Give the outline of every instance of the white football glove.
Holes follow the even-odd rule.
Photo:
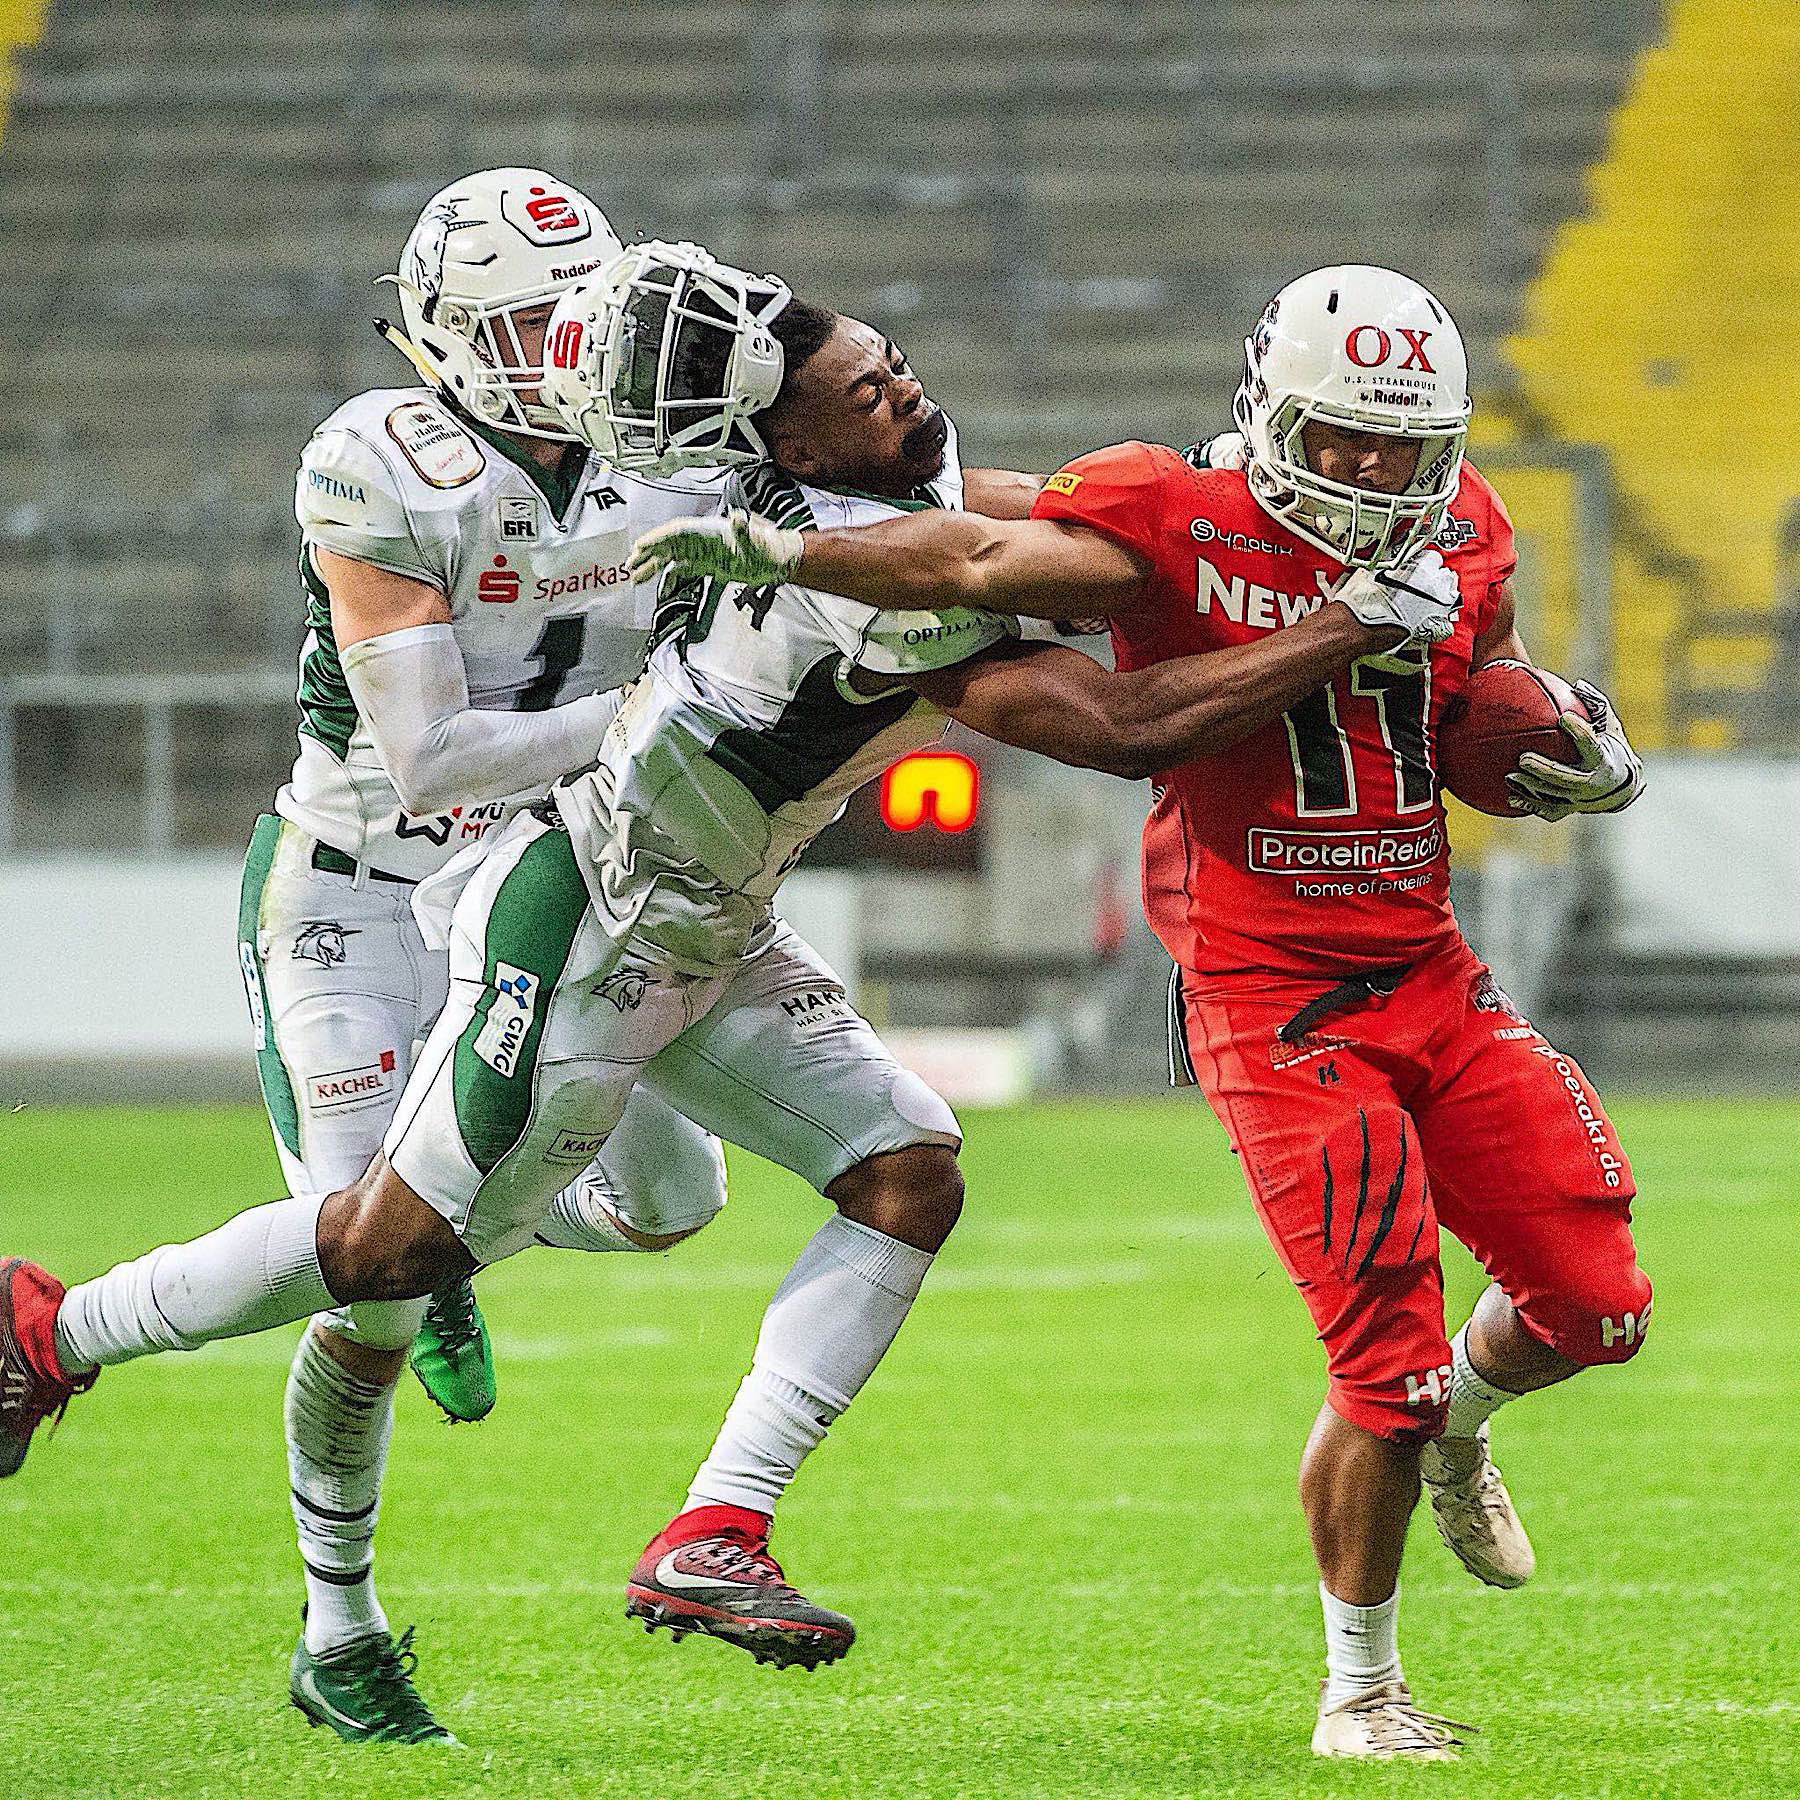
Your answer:
[[[1355,570],[1330,598],[1349,607],[1361,622],[1372,627],[1393,627],[1406,633],[1400,642],[1387,648],[1385,655],[1414,644],[1430,645],[1442,642],[1452,634],[1461,600],[1458,582],[1435,547],[1428,547],[1415,559],[1400,569]]]
[[[1561,715],[1561,728],[1574,745],[1575,761],[1569,764],[1531,751],[1520,757],[1519,770],[1507,778],[1516,809],[1554,822],[1572,813],[1614,813],[1631,804],[1644,789],[1643,765],[1627,741],[1609,699],[1589,682],[1577,681],[1573,687],[1588,709],[1588,718],[1572,711]]]
[[[767,586],[790,577],[800,562],[803,545],[801,531],[781,528],[759,514],[736,508],[710,517],[679,520],[659,526],[635,540],[627,567],[632,580],[642,582],[672,568],[686,574],[718,577],[751,586]]]

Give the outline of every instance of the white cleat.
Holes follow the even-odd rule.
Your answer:
[[[1476,1728],[1418,1710],[1404,1681],[1377,1686],[1328,1709],[1322,1706],[1310,1746],[1316,1756],[1377,1760],[1458,1761],[1459,1733],[1470,1733]]]
[[[1438,1440],[1426,1446],[1421,1459],[1421,1473],[1430,1498],[1435,1527],[1446,1546],[1473,1575],[1490,1585],[1509,1590],[1523,1585],[1535,1571],[1535,1554],[1502,1478],[1489,1453],[1488,1427],[1485,1421],[1474,1439]]]

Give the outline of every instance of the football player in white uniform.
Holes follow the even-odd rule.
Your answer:
[[[255,1207],[189,1245],[166,1246],[66,1292],[49,1273],[16,1259],[0,1265],[0,1475],[20,1466],[36,1426],[90,1384],[101,1365],[272,1327],[333,1305],[416,1297],[529,1244],[572,1156],[587,1156],[617,1128],[641,1079],[694,1119],[805,1175],[837,1205],[773,1298],[747,1375],[682,1510],[632,1575],[630,1608],[649,1623],[713,1633],[768,1661],[812,1666],[844,1654],[852,1625],[791,1588],[766,1548],[774,1503],[886,1351],[960,1209],[959,1128],[945,1103],[890,1057],[830,972],[769,910],[780,880],[857,785],[943,729],[943,714],[1057,759],[1139,777],[1180,760],[1245,717],[1273,718],[1344,658],[1398,641],[1334,607],[1269,641],[1119,674],[1065,647],[1016,643],[996,617],[965,611],[894,615],[782,582],[761,589],[704,580],[674,586],[663,641],[605,737],[597,763],[509,822],[482,861],[420,895],[423,913],[452,899],[450,997],[416,1063],[378,1159],[360,1181]],[[954,435],[892,343],[860,323],[790,301],[768,324],[785,352],[780,392],[760,422],[776,467],[738,476],[735,498],[781,517],[860,522],[959,500]],[[685,250],[626,273],[618,310],[666,301],[664,336],[600,333],[630,354],[597,360],[598,440],[611,447],[620,394],[642,411],[639,354],[656,348],[648,405],[654,435],[705,396],[691,385],[722,364],[728,389],[749,333],[748,279]],[[582,344],[558,339],[553,357],[581,375]]]
[[[554,299],[622,249],[603,214],[579,191],[541,170],[495,169],[462,178],[429,201],[404,248],[397,277],[404,331],[387,328],[427,383],[363,393],[332,412],[305,447],[295,489],[307,631],[300,662],[300,757],[251,844],[241,893],[240,956],[253,1017],[261,1084],[285,1174],[294,1192],[327,1191],[355,1180],[378,1151],[419,1040],[445,1002],[446,959],[425,949],[411,908],[413,886],[566,771],[592,762],[621,687],[641,670],[654,592],[627,579],[626,551],[643,524],[710,510],[719,484],[713,471],[653,482],[613,473],[537,396],[542,339]],[[364,1303],[323,1314],[300,1341],[287,1389],[286,1416],[292,1495],[308,1594],[305,1636],[292,1670],[297,1704],[347,1736],[429,1734],[429,1715],[412,1701],[372,1580],[372,1543],[398,1373],[408,1347],[426,1388],[452,1418],[481,1418],[494,1402],[492,1363],[470,1285],[461,1281],[424,1305]],[[640,1091],[603,1155],[565,1154],[566,1187],[536,1226],[543,1241],[587,1249],[659,1250],[700,1228],[724,1202],[724,1168],[716,1140]]]

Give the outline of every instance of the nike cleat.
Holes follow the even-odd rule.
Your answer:
[[[1471,1573],[1489,1585],[1508,1590],[1523,1585],[1535,1572],[1535,1554],[1506,1487],[1489,1454],[1488,1425],[1484,1422],[1474,1439],[1438,1440],[1426,1446],[1421,1461],[1421,1473],[1430,1498],[1434,1522],[1442,1541]]]
[[[791,1585],[767,1549],[768,1520],[738,1508],[705,1507],[681,1515],[649,1544],[628,1582],[626,1617],[643,1621],[649,1633],[666,1626],[677,1641],[691,1632],[707,1634],[749,1651],[756,1662],[808,1670],[841,1659],[854,1642],[855,1628],[849,1617],[814,1604]]]
[[[97,1368],[71,1378],[61,1368],[54,1345],[55,1320],[65,1293],[63,1285],[38,1265],[18,1258],[0,1259],[0,1479],[15,1474],[23,1463],[36,1428],[48,1418],[54,1426],[74,1396],[91,1388],[98,1376]]]
[[[411,1355],[411,1367],[428,1394],[451,1422],[479,1422],[492,1411],[498,1394],[489,1331],[474,1293],[472,1277],[466,1277],[432,1295]]]
[[[1472,1733],[1475,1728],[1418,1709],[1405,1682],[1397,1681],[1376,1686],[1329,1709],[1322,1705],[1310,1746],[1315,1756],[1387,1761],[1457,1761],[1463,1733]]]
[[[307,1650],[303,1636],[290,1664],[290,1698],[312,1726],[326,1725],[347,1742],[425,1744],[461,1747],[459,1741],[436,1721],[411,1681],[418,1659],[412,1649],[413,1629],[409,1628],[397,1642],[386,1631],[317,1657]]]

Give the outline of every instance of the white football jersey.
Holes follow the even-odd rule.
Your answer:
[[[947,719],[897,678],[963,661],[1010,634],[1007,620],[971,610],[887,612],[791,583],[756,589],[718,580],[674,577],[665,586],[650,664],[610,726],[595,768],[559,784],[555,794],[597,907],[618,936],[629,932],[680,971],[705,974],[732,965],[768,916],[771,897],[808,844],[840,813],[851,794],[896,759],[940,737]],[[787,526],[837,527],[871,523],[926,506],[960,507],[962,483],[952,435],[940,477],[906,501],[810,487],[765,466],[730,475],[724,503],[751,508]]]
[[[299,756],[276,810],[322,841],[389,874],[420,878],[490,830],[532,795],[473,801],[424,818],[406,815],[360,718],[341,668],[326,589],[311,558],[315,545],[425,583],[445,594],[475,707],[538,711],[579,695],[621,688],[640,673],[651,634],[655,584],[632,584],[625,567],[633,540],[662,521],[714,511],[723,485],[719,472],[697,470],[662,482],[611,474],[599,457],[571,452],[559,476],[530,463],[522,448],[452,413],[429,388],[376,389],[345,403],[319,426],[304,451],[295,489],[308,631],[301,651]]]

